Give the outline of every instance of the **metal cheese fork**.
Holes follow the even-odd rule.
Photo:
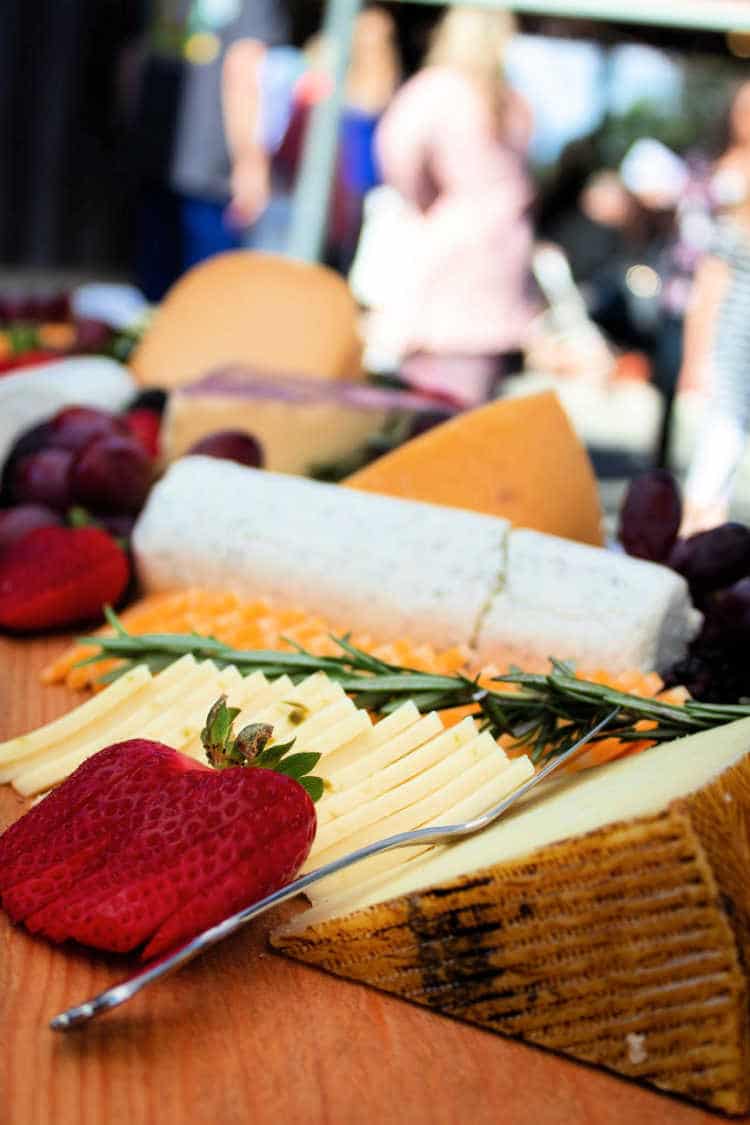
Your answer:
[[[501,802],[482,815],[463,823],[403,832],[365,846],[300,877],[262,900],[256,902],[204,931],[176,951],[161,958],[121,983],[108,989],[95,997],[54,1017],[49,1024],[53,1030],[65,1031],[86,1023],[97,1016],[126,1002],[147,986],[173,972],[268,910],[292,898],[316,882],[370,857],[392,849],[419,844],[443,844],[477,834],[495,822],[517,802],[548,776],[560,768],[618,715],[617,707],[604,717],[570,748],[549,762]]]

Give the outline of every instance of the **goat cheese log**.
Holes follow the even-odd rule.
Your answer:
[[[4,376],[0,381],[0,469],[8,457],[15,442],[24,432],[55,414],[58,410],[71,405],[82,405],[118,412],[135,394],[137,388],[127,368],[113,360],[105,357],[71,357],[23,370],[17,373]]]
[[[604,662],[610,670],[664,666],[680,657],[700,624],[683,579],[665,568],[541,534],[514,530],[501,518],[424,503],[392,498],[248,468],[218,459],[191,456],[175,463],[154,489],[134,531],[133,546],[142,585],[151,592],[201,585],[256,597],[269,596],[325,615],[338,629],[364,631],[385,640],[403,636],[440,646],[467,645],[485,662],[497,656],[522,660],[553,655],[587,666]]]

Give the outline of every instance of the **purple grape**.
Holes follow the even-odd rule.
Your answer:
[[[139,442],[130,437],[106,435],[95,439],[76,455],[71,472],[71,489],[73,502],[91,510],[120,515],[137,514],[143,506],[151,484],[152,472],[151,462]]]
[[[11,450],[10,459],[16,459],[48,447],[50,444],[51,426],[49,422],[43,422],[24,432],[16,441]]]
[[[85,318],[76,319],[76,350],[80,352],[98,352],[106,350],[111,340],[112,331],[108,325],[96,320]]]
[[[720,526],[677,541],[672,550],[667,563],[686,578],[695,602],[700,602],[707,594],[731,585],[750,574],[750,529],[738,523],[726,523]]]
[[[47,448],[23,456],[13,465],[10,488],[12,496],[16,503],[40,504],[58,511],[65,511],[71,503],[71,472],[73,461],[73,455],[69,450],[51,448]]]
[[[262,468],[264,461],[262,446],[252,435],[239,431],[226,430],[213,433],[196,442],[188,451],[188,455],[201,455],[230,460],[249,467]]]
[[[23,504],[15,507],[0,510],[0,552],[29,532],[41,527],[58,526],[62,523],[61,516],[49,508],[38,504]]]
[[[728,588],[714,593],[707,602],[705,608],[706,618],[704,631],[709,639],[722,638],[728,640],[741,640],[750,644],[750,577],[745,577]],[[750,665],[750,661],[743,661]]]
[[[84,406],[71,406],[61,410],[51,419],[46,444],[53,447],[65,449],[75,452],[81,451],[92,441],[98,438],[117,435],[129,436],[128,426],[122,418],[104,411]]]
[[[654,470],[636,478],[631,483],[620,511],[620,539],[627,553],[635,557],[665,563],[676,540],[681,520],[681,501],[677,485],[672,474],[664,470]]]

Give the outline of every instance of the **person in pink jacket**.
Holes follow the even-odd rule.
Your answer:
[[[423,69],[400,89],[379,125],[376,142],[383,180],[396,189],[408,204],[400,255],[386,300],[373,319],[372,329],[378,348],[400,356],[403,377],[420,388],[444,393],[466,407],[487,400],[506,367],[508,355],[522,348],[532,309],[527,295],[533,234],[530,213],[533,194],[527,170],[526,152],[531,130],[531,115],[524,102],[505,83],[502,58],[515,26],[507,13],[458,8],[449,10],[436,29]]]

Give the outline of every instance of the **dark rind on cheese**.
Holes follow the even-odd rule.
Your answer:
[[[731,1114],[750,1110],[750,1049],[746,966],[750,952],[750,895],[747,888],[749,844],[750,768],[745,759],[703,790],[659,814],[609,826],[457,880],[293,932],[294,924],[272,936],[273,945],[291,956],[466,1021],[569,1055]],[[643,1036],[643,1052],[633,1051],[630,1035]]]

